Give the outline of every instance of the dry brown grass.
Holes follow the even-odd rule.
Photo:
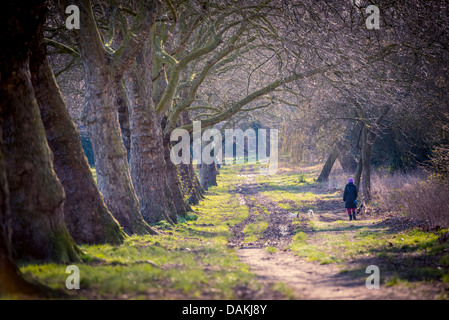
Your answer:
[[[417,220],[421,220],[426,223],[429,227],[449,227],[449,187],[435,179],[427,179],[429,180],[419,182],[415,184],[404,187],[401,191],[400,196],[400,200],[407,216]]]
[[[373,175],[372,182],[373,201],[378,209],[384,212],[397,212],[402,213],[415,220],[420,221],[430,227],[449,227],[449,187],[426,174],[422,172],[416,172],[407,174],[399,173],[393,174],[377,173]]]
[[[401,194],[402,190],[406,189],[420,182],[428,179],[427,175],[421,172],[407,173],[396,173],[392,174],[382,171],[375,171],[372,175],[371,180],[372,178],[371,184],[372,198],[377,208],[384,212],[388,212],[393,211],[397,212],[402,210],[402,205]]]

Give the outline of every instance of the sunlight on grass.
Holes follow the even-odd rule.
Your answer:
[[[268,225],[268,221],[256,221],[256,222],[246,225],[244,229],[243,228],[243,232],[245,235],[245,241],[250,242],[252,242],[257,240],[262,237],[263,232],[267,229]]]
[[[210,188],[206,198],[198,205],[193,207],[194,212],[183,218],[175,227],[163,222],[159,224],[162,235],[155,236],[132,236],[122,245],[81,245],[84,262],[78,265],[80,272],[81,291],[70,291],[65,289],[65,281],[68,275],[65,271],[67,265],[30,263],[21,264],[20,269],[26,278],[40,282],[51,288],[63,290],[75,298],[144,298],[161,299],[206,297],[213,299],[233,299],[235,286],[245,286],[256,290],[260,287],[246,264],[240,263],[234,250],[227,248],[226,244],[230,236],[229,226],[244,220],[248,214],[248,207],[240,205],[235,194],[234,184],[240,179],[235,172],[235,168],[224,167],[218,177],[218,186]],[[91,169],[94,175],[96,169]]]
[[[254,291],[260,290],[261,286],[247,265],[240,262],[235,251],[226,246],[232,235],[229,227],[245,221],[249,214],[248,205],[240,204],[235,185],[243,182],[246,174],[253,174],[254,168],[243,165],[223,166],[217,178],[218,186],[211,187],[205,197],[186,217],[180,218],[175,226],[163,221],[152,225],[162,233],[157,236],[131,236],[121,245],[81,245],[83,263],[77,264],[80,270],[81,290],[65,290],[66,265],[34,262],[19,263],[20,270],[26,279],[44,284],[50,288],[63,291],[75,299],[130,299],[235,299],[235,288],[242,286]],[[353,274],[360,277],[365,277],[363,266],[348,269],[346,262],[368,259],[375,259],[383,264],[383,282],[385,286],[411,285],[412,280],[429,281],[440,280],[444,283],[449,283],[449,242],[438,240],[449,230],[445,229],[429,232],[416,229],[393,232],[378,219],[350,221],[342,220],[329,221],[316,218],[312,220],[293,221],[292,225],[297,229],[288,247],[297,257],[323,264],[335,264],[342,267],[341,272]],[[256,175],[255,178],[263,194],[269,197],[284,209],[305,212],[309,209],[316,210],[314,203],[318,200],[323,202],[339,198],[341,191],[327,190],[314,182],[314,173],[306,170],[299,172],[285,169],[282,174],[267,176]],[[260,239],[268,226],[269,212],[266,207],[258,203],[255,197],[250,196],[246,199],[251,202],[255,219],[244,227],[245,241],[250,242]],[[281,293],[288,298],[294,297],[291,290],[285,283],[276,283],[272,289]],[[425,261],[432,259],[432,265],[415,264],[417,257]],[[275,254],[277,249],[273,247],[266,247],[268,253]],[[398,265],[406,270],[401,273],[396,270]],[[96,180],[96,168],[91,168],[92,174]]]
[[[382,220],[375,220],[365,221],[335,221],[331,222],[317,221],[307,221],[308,227],[314,232],[308,235],[299,229],[295,235],[289,247],[296,255],[309,261],[315,261],[321,264],[335,263],[341,265],[344,272],[348,272],[344,263],[350,261],[369,259],[380,259],[375,263],[381,263],[384,276],[384,282],[385,286],[404,285],[408,286],[417,281],[431,281],[439,279],[444,282],[448,279],[447,265],[449,261],[448,256],[443,254],[449,249],[449,242],[440,243],[439,237],[449,231],[445,229],[434,232],[423,231],[418,229],[411,229],[393,233],[387,226],[373,228],[372,225]],[[364,277],[364,265],[360,270],[356,268],[352,273],[359,276]],[[401,273],[397,273],[398,265],[403,269]]]
[[[281,293],[287,297],[287,299],[292,300],[296,299],[293,291],[286,283],[282,282],[278,282],[274,284],[273,283],[272,289]]]
[[[311,244],[307,242],[307,234],[299,230],[294,236],[291,243],[289,247],[294,253],[300,257],[304,257],[309,261],[316,261],[322,264],[326,264],[340,261],[330,252],[321,247]]]

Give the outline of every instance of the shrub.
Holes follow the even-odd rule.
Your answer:
[[[418,171],[411,173],[403,173],[397,172],[392,174],[385,171],[377,171],[372,174],[371,189],[373,202],[378,210],[382,212],[398,212],[403,211],[403,204],[401,198],[402,190],[419,182],[428,179],[428,177],[425,173]]]
[[[449,227],[449,186],[434,178],[429,178],[429,179],[410,185],[405,185],[400,192],[399,200],[407,216],[425,223],[430,227]]]
[[[406,174],[402,173],[389,174],[386,172],[378,171],[372,175],[372,185],[373,203],[379,212],[402,212],[408,217],[421,222],[430,227],[449,227],[449,186],[445,183],[433,176],[420,171]]]

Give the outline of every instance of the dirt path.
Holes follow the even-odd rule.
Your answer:
[[[261,186],[256,183],[254,173],[240,174],[244,181],[236,187],[240,202],[248,206],[249,214],[245,221],[231,228],[234,236],[229,243],[230,247],[235,247],[240,260],[248,265],[258,277],[259,282],[268,287],[280,282],[288,285],[292,292],[292,299],[343,299],[347,300],[376,299],[434,299],[433,293],[425,294],[425,289],[417,287],[412,289],[398,286],[387,287],[383,286],[379,289],[367,289],[364,277],[355,277],[346,273],[340,273],[341,265],[331,264],[321,264],[300,258],[286,248],[291,241],[297,227],[292,225],[292,221],[288,216],[288,211],[278,206],[277,203],[260,193]],[[314,219],[329,222],[343,219],[341,212],[341,203],[332,203],[332,200],[316,204],[322,213],[315,215]],[[245,242],[244,227],[259,219],[264,219],[268,222],[268,226],[261,237],[255,241]],[[318,246],[323,238],[335,231],[321,232],[319,237],[315,236],[313,231],[307,230],[307,224],[301,226],[308,236],[308,242]],[[376,227],[368,220],[361,223],[370,230]],[[257,295],[258,299],[272,299],[267,290],[267,297]],[[276,248],[276,252],[270,252],[265,248],[268,246]],[[348,238],[352,236],[351,232],[346,231]],[[260,208],[266,207],[267,212]],[[350,265],[351,261],[345,264]]]
[[[266,246],[280,247],[279,248],[287,246],[290,242],[295,230],[291,224],[292,220],[288,218],[288,211],[280,207],[270,199],[259,192],[259,187],[255,181],[255,174],[239,175],[244,178],[244,183],[236,186],[236,190],[239,196],[239,203],[248,206],[249,214],[247,218],[241,223],[230,228],[234,235],[229,245],[233,246],[259,247]],[[248,242],[244,242],[245,237],[243,230],[248,224],[253,223],[258,220],[264,220],[268,222],[268,225],[262,236],[256,241]],[[262,207],[269,211],[267,212]]]

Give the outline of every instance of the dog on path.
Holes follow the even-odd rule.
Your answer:
[[[299,212],[297,213],[292,212],[288,212],[288,217],[293,220],[301,218],[300,217]]]
[[[357,207],[356,214],[357,216],[362,215],[362,217],[365,217],[366,209],[366,207],[363,202],[362,202],[358,208]]]
[[[288,212],[288,217],[293,220],[300,220],[301,218],[301,214],[299,211],[298,213],[292,212]],[[314,213],[312,209],[308,210],[307,215],[309,219],[313,219],[314,215]]]
[[[311,220],[314,216],[314,214],[313,210],[309,209],[308,211],[308,215]]]

